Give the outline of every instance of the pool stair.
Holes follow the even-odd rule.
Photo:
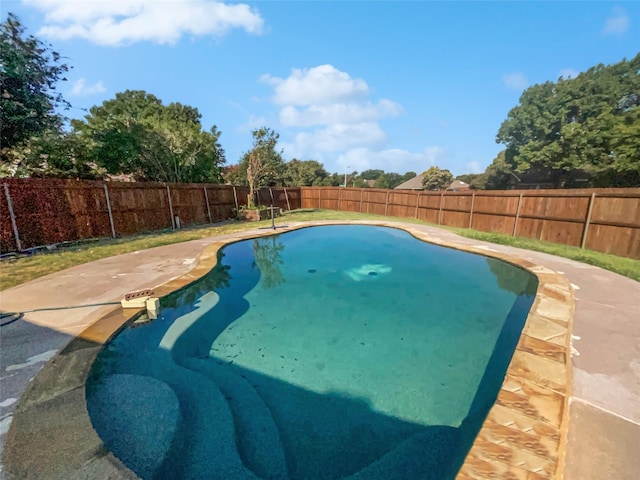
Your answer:
[[[255,474],[263,480],[284,480],[289,479],[283,447],[278,430],[270,410],[253,386],[243,377],[230,371],[228,367],[218,364],[215,358],[200,359],[196,358],[189,358],[180,360],[181,365],[205,376],[217,386],[224,396],[232,413],[236,431],[236,438],[239,454],[246,466]]]

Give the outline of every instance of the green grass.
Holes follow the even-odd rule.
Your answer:
[[[640,260],[622,257],[610,254],[583,249],[577,247],[505,235],[496,233],[484,232],[474,230],[458,229],[453,230],[458,234],[465,237],[483,241],[546,253],[570,259],[602,268],[636,280],[640,282]]]
[[[85,263],[108,257],[159,246],[177,243],[230,233],[249,230],[262,226],[270,225],[270,220],[259,222],[231,222],[221,225],[197,228],[191,228],[174,231],[170,230],[115,239],[106,239],[69,246],[45,253],[17,257],[3,261],[0,265],[0,291],[52,273]],[[463,236],[480,240],[553,254],[600,267],[640,281],[640,261],[563,245],[470,230],[442,227],[451,230]],[[426,224],[418,220],[387,217],[381,215],[365,214],[327,210],[307,210],[303,209],[287,213],[284,218],[278,219],[277,223],[322,220],[395,220],[411,223]]]

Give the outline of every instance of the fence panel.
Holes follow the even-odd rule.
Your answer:
[[[302,208],[327,208],[408,218],[415,218],[432,223],[511,235],[589,248],[595,250],[640,259],[640,189],[589,189],[457,192],[393,191],[374,189],[360,189],[360,203],[355,189],[347,189],[336,187],[319,190],[302,186]],[[329,199],[339,198],[338,205]]]
[[[318,208],[378,214],[407,218],[417,218],[431,223],[489,231],[572,245],[634,258],[640,258],[640,189],[601,189],[450,192],[418,192],[330,187],[272,187],[257,190],[256,199],[262,205],[273,204],[285,209]],[[177,216],[182,225],[204,224],[235,217],[235,208],[247,205],[248,188],[223,185],[131,183],[43,179],[7,179],[1,181],[9,190],[22,249],[66,241],[112,236],[108,207],[111,206],[115,235],[124,235],[173,227]],[[0,252],[4,253],[18,249],[6,194],[3,190],[0,194]]]

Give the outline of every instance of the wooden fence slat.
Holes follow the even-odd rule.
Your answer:
[[[520,209],[521,207],[523,194],[521,192],[518,199],[518,201],[516,213],[513,230],[512,235],[512,236],[516,236],[517,229],[519,217],[520,215]]]
[[[14,211],[11,197],[8,184],[4,182],[4,189],[12,227],[14,237],[18,251],[22,251],[22,246],[17,225],[16,218]]]
[[[112,235],[112,238],[116,238],[115,224],[114,223],[111,205],[111,204],[108,191],[107,183],[103,184],[104,189],[105,197],[108,213]]]
[[[591,194],[589,203],[588,210],[584,226],[583,234],[581,242],[581,248],[584,249],[586,242],[593,209],[594,201],[596,196],[595,192]]]

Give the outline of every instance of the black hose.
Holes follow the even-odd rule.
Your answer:
[[[0,323],[0,327],[10,324],[24,317],[25,314],[30,313],[45,311],[67,310],[70,309],[90,307],[114,305],[120,305],[122,302],[102,302],[104,303],[83,304],[79,305],[55,307],[47,307],[28,310],[17,312],[0,312],[0,320],[3,323]],[[10,317],[10,319],[6,321],[3,320],[8,317]]]

